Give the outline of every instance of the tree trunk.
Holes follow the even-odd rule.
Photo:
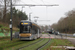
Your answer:
[[[6,15],[6,0],[4,0],[4,6],[5,4],[4,11],[3,15],[4,13],[3,17],[3,21],[5,24],[6,19],[5,21]]]

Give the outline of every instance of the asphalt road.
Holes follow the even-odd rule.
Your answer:
[[[67,35],[59,35],[49,34],[50,36],[50,38],[56,38],[67,39],[75,39],[75,38],[66,36]],[[42,38],[49,38],[48,34],[42,34]]]
[[[74,37],[70,37],[62,35],[62,36],[59,35],[49,34],[51,36],[49,37],[48,34],[44,34],[43,33],[41,38],[52,38],[63,39],[67,39],[73,43],[75,46],[75,38]]]
[[[75,36],[73,36],[73,34],[61,33],[60,34],[64,36],[65,36],[75,37]]]

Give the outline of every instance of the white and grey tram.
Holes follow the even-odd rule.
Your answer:
[[[40,27],[36,24],[32,22],[23,20],[20,22],[20,26],[19,39],[22,40],[31,40],[35,39],[40,38],[41,35],[40,31]]]

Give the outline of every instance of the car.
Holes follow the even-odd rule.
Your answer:
[[[57,31],[53,32],[56,34],[54,35],[59,35],[59,32]]]
[[[75,36],[75,33],[72,35]]]
[[[58,34],[60,34],[59,31]]]
[[[54,34],[54,30],[51,30],[47,32],[50,34]]]

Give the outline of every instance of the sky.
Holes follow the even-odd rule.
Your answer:
[[[47,5],[45,4],[52,5],[57,4],[60,6],[47,6],[49,7],[45,6],[32,6],[34,7],[26,6],[16,6],[16,8],[22,10],[24,13],[25,11],[28,16],[29,16],[29,13],[31,13],[31,20],[33,21],[36,19],[34,17],[36,16],[40,18],[37,19],[37,23],[40,25],[52,25],[53,23],[57,23],[61,17],[66,17],[65,14],[69,11],[74,9],[75,7],[75,0],[22,0],[17,3],[19,4],[38,4],[42,5],[40,4]],[[39,21],[39,20],[43,20],[44,21]],[[23,8],[22,9],[22,7],[23,7]]]

